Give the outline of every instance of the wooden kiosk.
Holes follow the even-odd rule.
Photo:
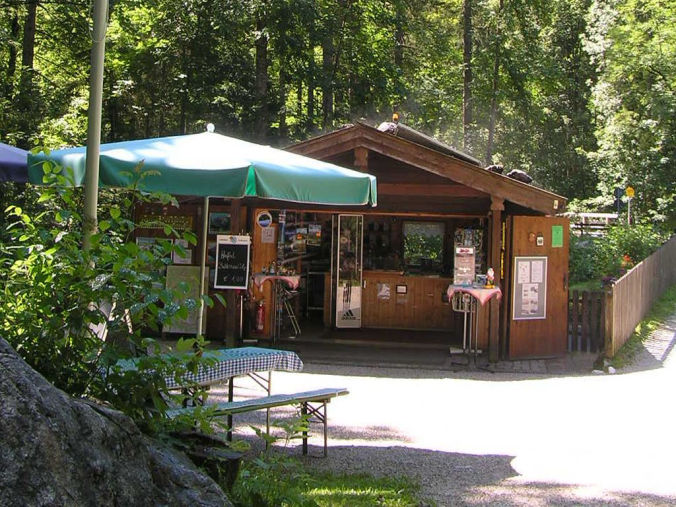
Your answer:
[[[276,333],[275,319],[280,316],[279,293],[285,297],[304,331],[319,327],[349,334],[361,330],[409,330],[414,337],[433,331],[448,337],[450,346],[462,336],[462,318],[453,311],[445,292],[453,280],[456,247],[470,245],[475,251],[476,273],[484,273],[492,266],[503,300],[492,299],[480,313],[478,345],[493,360],[500,358],[552,357],[566,353],[567,333],[568,219],[555,217],[566,209],[563,197],[483,168],[478,160],[400,124],[384,124],[378,129],[359,123],[304,141],[288,148],[292,152],[372,174],[377,177],[378,207],[328,206],[248,199],[244,201],[211,199],[206,264],[213,265],[212,252],[217,233],[248,234],[251,238],[251,282],[244,300],[239,292],[223,291],[229,307],[215,305],[206,315],[206,335],[213,340],[241,338],[239,326],[244,315],[243,337],[267,340],[286,337]],[[201,236],[197,226],[201,221],[202,203],[185,199],[178,210],[164,209],[162,215],[175,213],[192,217],[193,230]],[[301,277],[297,290],[269,281],[256,285],[253,276],[272,273]],[[194,263],[200,249],[192,248]],[[209,281],[210,292],[217,292]],[[258,280],[276,280],[270,276]]]

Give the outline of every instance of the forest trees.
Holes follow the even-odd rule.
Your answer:
[[[528,171],[539,185],[598,208],[611,203],[614,186],[634,185],[640,212],[661,219],[674,215],[673,185],[674,139],[674,5],[661,0],[184,0],[116,0],[111,6],[106,52],[103,118],[103,142],[200,131],[211,121],[221,133],[282,146],[359,119],[375,125],[398,111],[403,122],[454,145],[464,147],[477,158]],[[85,143],[90,40],[88,3],[77,0],[0,0],[0,140],[23,147],[73,145]]]
[[[633,186],[636,190],[638,211],[652,220],[676,219],[676,168],[676,49],[676,3],[662,0],[630,0],[619,2],[606,0],[597,2],[591,14],[592,25],[587,42],[588,50],[593,57],[599,78],[594,89],[592,105],[598,119],[596,135],[600,146],[593,156],[601,195],[610,195],[614,187]]]

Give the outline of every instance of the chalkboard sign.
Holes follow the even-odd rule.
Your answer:
[[[246,289],[248,284],[250,240],[250,236],[221,235],[217,235],[216,258],[214,288],[221,289]]]

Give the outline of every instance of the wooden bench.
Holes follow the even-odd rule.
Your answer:
[[[207,405],[212,410],[214,416],[229,416],[236,414],[272,408],[282,406],[300,404],[302,415],[309,415],[311,421],[323,423],[324,445],[324,456],[327,456],[327,432],[328,428],[327,411],[327,404],[331,399],[350,393],[346,388],[324,388],[315,390],[290,394],[279,394],[256,398],[239,401],[225,402]],[[185,407],[168,410],[166,415],[171,418],[194,412],[195,407]],[[302,453],[307,456],[307,442],[308,436],[307,432],[303,432],[302,439]]]

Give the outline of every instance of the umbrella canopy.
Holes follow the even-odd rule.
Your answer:
[[[0,181],[13,181],[23,183],[28,182],[27,159],[28,151],[1,143],[0,144]]]
[[[370,175],[273,148],[209,132],[198,134],[102,144],[100,148],[100,185],[115,187],[128,186],[134,178],[130,174],[140,161],[144,162],[144,169],[157,171],[158,175],[149,175],[142,181],[142,189],[148,191],[163,191],[174,195],[211,196],[237,198],[249,196],[303,203],[343,205],[377,205],[376,178]],[[42,183],[42,161],[50,160],[73,170],[75,183],[79,185],[84,183],[86,147],[77,147],[28,156],[30,182]]]

